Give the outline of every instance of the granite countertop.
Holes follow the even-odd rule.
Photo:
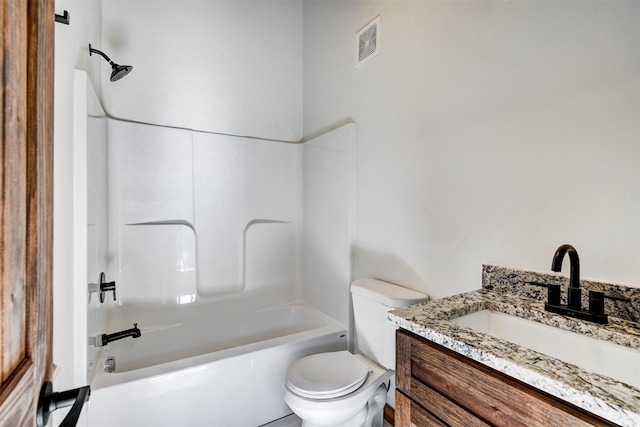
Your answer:
[[[487,289],[492,287],[485,282],[483,277],[483,289],[391,311],[387,317],[400,327],[446,347],[460,354],[510,376],[610,421],[623,426],[640,426],[640,389],[599,374],[592,373],[573,365],[520,346],[459,325],[449,320],[480,310],[488,309],[535,321],[566,330],[583,334],[634,349],[640,350],[640,324],[611,316],[608,325],[598,325],[544,311],[544,303],[538,300]]]

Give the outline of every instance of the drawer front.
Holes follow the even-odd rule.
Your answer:
[[[475,426],[491,425],[498,426],[521,426],[525,427],[609,425],[603,421],[538,391],[529,386],[416,335],[400,330],[397,335],[397,387],[448,425]]]

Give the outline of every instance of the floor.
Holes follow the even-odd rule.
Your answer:
[[[288,416],[272,422],[264,425],[261,427],[300,427],[302,421],[294,414]],[[384,421],[383,427],[394,427],[386,421]]]

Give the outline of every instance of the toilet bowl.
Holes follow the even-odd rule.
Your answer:
[[[285,376],[284,399],[290,409],[302,419],[304,427],[329,426],[354,427],[370,427],[382,424],[382,411],[384,407],[392,371],[359,354],[355,355],[346,351],[316,354],[300,359],[290,366]]]
[[[354,314],[356,355],[346,351],[314,354],[300,359],[292,363],[287,370],[284,380],[284,399],[292,411],[301,418],[303,427],[381,427],[383,422],[383,410],[387,400],[387,393],[392,386],[395,363],[395,327],[385,317],[389,310],[418,303],[430,299],[425,294],[393,284],[373,279],[360,279],[351,284]]]

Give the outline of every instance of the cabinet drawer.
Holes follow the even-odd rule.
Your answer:
[[[611,425],[594,416],[505,375],[409,332],[399,330],[397,334],[397,388],[447,424],[469,426],[473,425],[520,426],[525,427]]]

